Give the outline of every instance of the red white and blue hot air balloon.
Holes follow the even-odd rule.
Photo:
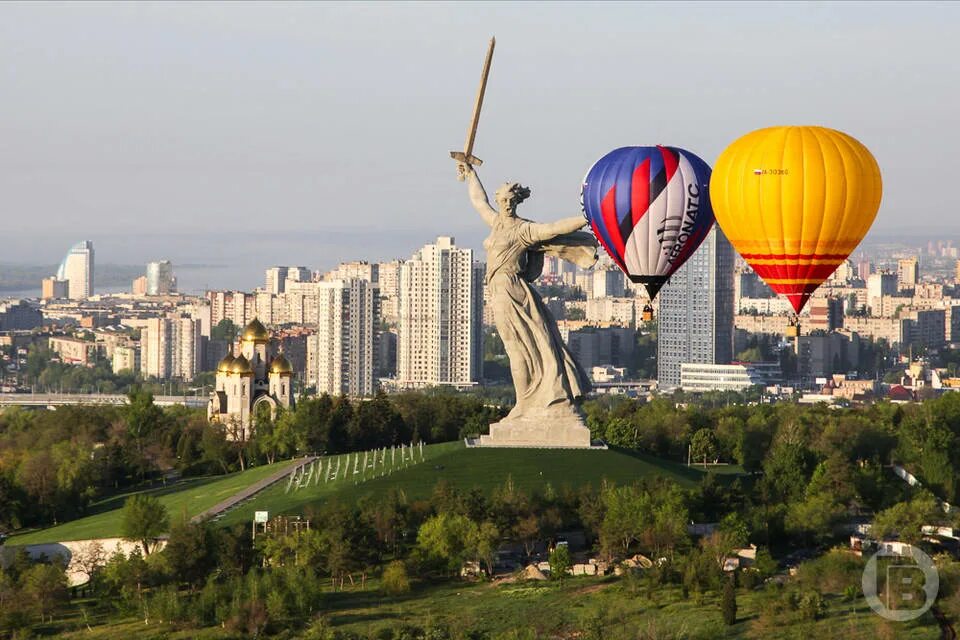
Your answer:
[[[661,146],[647,147],[622,147],[610,152],[598,160],[587,173],[582,187],[581,198],[584,213],[597,239],[614,261],[634,283],[644,284],[652,300],[669,278],[693,253],[705,238],[715,220],[708,191],[711,169],[701,158],[683,149]]]

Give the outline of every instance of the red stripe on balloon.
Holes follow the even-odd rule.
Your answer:
[[[624,241],[621,234],[617,215],[615,198],[616,196],[616,185],[613,185],[601,202],[601,213],[605,224],[604,225],[610,237],[613,247],[617,254],[623,256],[625,252]]]
[[[764,264],[756,265],[747,261],[760,278],[796,279],[801,278],[808,279],[819,278],[817,279],[825,280],[830,277],[837,268],[838,265],[825,264],[809,265],[800,265],[782,264],[774,265]]]
[[[675,173],[678,167],[678,160],[675,154],[670,150],[658,145],[657,147],[661,153],[666,171],[666,181],[668,184]]]
[[[626,274],[627,270],[622,257],[617,253],[611,250],[611,248],[600,231],[595,221],[590,220],[590,224],[594,234],[601,244],[607,253]]]
[[[635,169],[633,173],[631,185],[631,208],[632,220],[634,225],[644,216],[649,207],[650,175],[649,177],[650,162],[649,158],[645,158]]]

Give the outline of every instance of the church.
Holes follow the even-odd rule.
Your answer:
[[[218,363],[215,388],[211,395],[208,407],[208,420],[226,425],[228,439],[243,441],[252,435],[252,419],[261,403],[269,406],[272,415],[276,414],[277,407],[293,408],[294,404],[292,389],[293,368],[282,352],[274,356],[269,353],[270,334],[258,319],[254,319],[242,331],[239,348],[240,353],[236,358],[230,352]]]

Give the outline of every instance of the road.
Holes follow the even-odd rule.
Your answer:
[[[0,407],[15,406],[52,408],[63,405],[92,405],[101,404],[120,405],[127,404],[128,400],[126,394],[64,394],[50,393],[48,394],[0,394]],[[178,395],[174,396],[154,396],[154,403],[160,406],[183,405],[194,408],[202,408],[207,406],[208,400],[206,396]]]

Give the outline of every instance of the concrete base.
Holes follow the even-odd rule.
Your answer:
[[[572,412],[545,411],[542,415],[527,415],[515,418],[506,418],[500,422],[490,425],[490,435],[480,435],[479,447],[524,447],[547,448],[592,448],[590,433],[579,414]]]

